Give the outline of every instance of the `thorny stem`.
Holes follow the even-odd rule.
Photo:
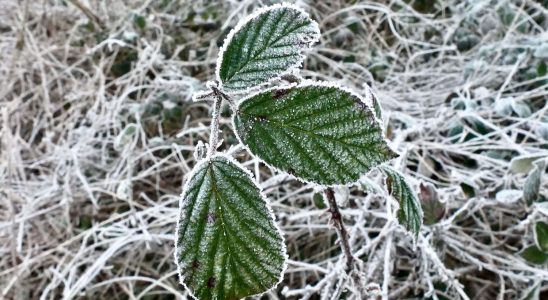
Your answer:
[[[329,210],[332,216],[332,219],[339,238],[340,244],[346,259],[346,272],[348,273],[352,271],[353,269],[354,258],[351,252],[348,239],[348,234],[344,225],[340,211],[336,202],[334,192],[332,188],[327,188],[324,192],[325,198],[327,201],[329,206]]]
[[[332,215],[332,219],[340,241],[341,248],[345,256],[346,260],[346,266],[345,271],[352,279],[359,292],[362,297],[369,295],[369,291],[363,286],[362,281],[359,274],[355,268],[354,263],[355,259],[351,251],[348,239],[348,234],[344,225],[341,214],[337,205],[333,189],[328,187],[324,192],[324,194],[329,206],[329,210]],[[333,299],[338,299],[342,290],[343,289],[338,289],[333,295]],[[371,291],[377,290],[374,287]]]

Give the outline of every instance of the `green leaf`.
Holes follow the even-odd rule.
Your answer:
[[[307,83],[299,86],[270,89],[251,96],[243,100],[234,119],[235,128],[238,136],[251,152],[270,165],[303,180],[324,185],[333,185],[353,183],[372,168],[396,156],[386,143],[380,126],[369,107],[356,95],[342,88],[322,83]]]
[[[542,62],[538,65],[537,70],[538,77],[543,77],[548,73],[547,70],[548,70],[547,65],[545,62]]]
[[[135,14],[137,15],[134,15],[133,20],[136,26],[143,30],[146,26],[146,18],[143,16],[139,15]]]
[[[323,193],[314,193],[312,198],[314,203],[315,207],[319,209],[324,209],[327,207],[325,203],[324,198],[322,194]]]
[[[264,84],[289,72],[293,69],[300,66],[306,56],[302,53],[309,49],[319,38],[320,33],[317,23],[310,18],[308,14],[295,6],[287,4],[274,5],[258,11],[242,21],[229,33],[219,54],[217,65],[216,75],[223,89],[230,92],[236,92],[241,91]]]
[[[385,183],[389,194],[399,202],[400,207],[398,211],[398,222],[402,225],[409,231],[413,232],[417,237],[420,230],[422,224],[423,216],[423,212],[420,204],[413,190],[406,181],[403,175],[391,168],[383,166],[380,169],[386,177]]]
[[[522,257],[529,262],[535,264],[541,265],[547,262],[548,260],[548,253],[546,253],[541,250],[535,245],[534,245],[525,249],[521,254]]]
[[[237,299],[264,292],[277,285],[280,281],[286,258],[284,242],[258,186],[253,182],[249,173],[232,160],[222,156],[215,156],[203,160],[197,165],[185,186],[182,196],[181,211],[177,229],[176,258],[182,283],[199,299]]]
[[[377,119],[382,120],[382,109],[380,104],[376,96],[373,92],[370,87],[366,85],[366,92],[368,95],[368,97],[371,101],[371,105],[375,114],[375,117],[377,117]]]
[[[545,251],[543,252],[548,252],[548,224],[543,222],[537,222],[535,225],[535,237],[536,243],[540,250]]]

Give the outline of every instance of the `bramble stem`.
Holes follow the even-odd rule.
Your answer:
[[[329,206],[329,210],[332,216],[332,219],[339,238],[340,244],[346,259],[346,271],[347,273],[351,272],[353,268],[354,258],[351,251],[348,239],[348,234],[344,225],[340,211],[336,202],[334,192],[332,188],[327,188],[324,192],[325,198]]]
[[[212,114],[212,120],[210,130],[209,147],[208,151],[207,158],[210,158],[215,152],[217,147],[218,141],[219,122],[221,106],[223,98],[220,94],[215,94],[214,106]]]

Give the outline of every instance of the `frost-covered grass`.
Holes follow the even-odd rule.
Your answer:
[[[0,299],[167,299],[188,297],[179,282],[173,258],[173,244],[179,197],[186,175],[194,164],[194,146],[209,139],[209,103],[190,103],[193,91],[205,89],[205,81],[213,78],[216,56],[224,37],[236,23],[262,4],[258,1],[82,1],[30,1],[0,0],[0,213]],[[297,1],[320,25],[322,37],[308,57],[301,75],[312,79],[338,82],[364,93],[363,82],[373,85],[385,113],[387,135],[402,156],[395,163],[404,174],[436,187],[443,216],[423,228],[414,249],[411,238],[394,218],[396,204],[362,186],[336,191],[354,255],[363,261],[364,285],[384,299],[519,299],[538,283],[547,297],[548,268],[528,263],[516,253],[534,243],[533,224],[545,217],[522,199],[500,197],[500,190],[522,189],[526,174],[510,171],[512,157],[529,154],[548,155],[548,75],[548,3],[544,1],[402,1],[333,1]],[[336,241],[336,233],[314,187],[269,170],[240,148],[227,126],[231,126],[227,108],[221,120],[222,150],[230,153],[252,171],[266,192],[285,238],[290,261],[279,289],[264,296],[273,299],[357,299],[358,291],[343,274],[345,260]],[[381,174],[372,173],[369,189],[381,184]],[[545,178],[539,191],[546,196],[548,182]]]

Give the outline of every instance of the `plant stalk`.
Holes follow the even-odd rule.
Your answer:
[[[209,147],[207,156],[208,160],[215,152],[217,147],[218,141],[219,122],[220,116],[220,112],[223,98],[220,94],[216,94],[215,96],[213,112],[212,113],[212,121],[210,126],[210,130]]]
[[[332,216],[332,220],[338,236],[339,238],[341,249],[342,249],[346,259],[346,272],[348,273],[353,270],[354,258],[351,251],[348,239],[348,234],[344,225],[340,211],[336,202],[334,192],[332,188],[327,188],[324,192],[325,199],[329,206],[329,210]]]

